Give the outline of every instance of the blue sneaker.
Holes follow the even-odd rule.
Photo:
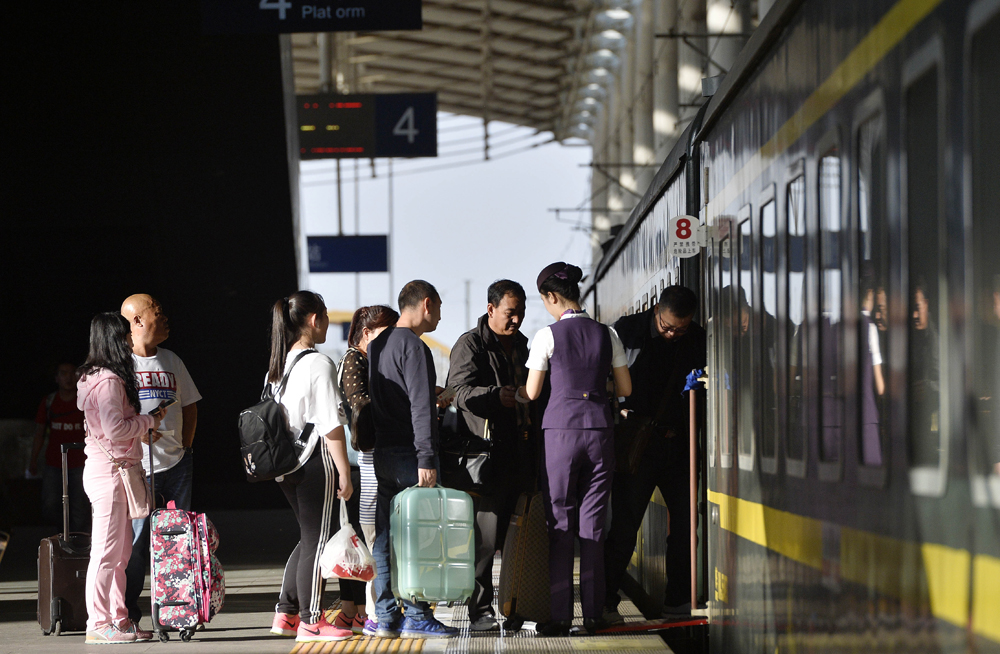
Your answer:
[[[401,633],[400,626],[406,622],[405,618],[392,621],[386,620],[379,620],[377,627],[374,633],[375,637],[390,639],[395,639],[400,637]]]
[[[419,620],[407,617],[404,617],[400,634],[400,638],[423,639],[435,639],[450,638],[456,636],[460,631],[456,628],[446,626],[432,617],[426,620]]]
[[[376,636],[377,631],[378,627],[378,623],[370,618],[365,620],[363,631],[363,635],[372,637]]]

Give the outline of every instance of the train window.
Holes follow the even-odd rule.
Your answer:
[[[707,459],[709,467],[716,467],[718,420],[717,402],[715,389],[716,377],[715,373],[717,356],[716,320],[718,290],[713,282],[716,278],[714,249],[711,245],[704,250],[705,257],[703,285],[707,292],[707,296],[703,304],[705,310],[704,323],[707,341],[707,373],[709,377],[709,389],[706,416],[706,427]]]
[[[937,495],[943,493],[945,477],[942,473],[947,460],[948,430],[947,402],[942,401],[947,387],[945,357],[947,345],[947,289],[942,260],[943,224],[939,198],[939,164],[941,159],[938,66],[924,68],[906,87],[904,94],[905,122],[905,169],[909,291],[906,412],[911,484],[915,493]]]
[[[649,295],[647,294],[643,294],[642,301],[642,311],[646,311],[649,307]]]
[[[844,249],[844,234],[842,208],[842,178],[840,153],[834,145],[821,156],[818,168],[818,191],[820,294],[819,348],[820,352],[820,410],[821,427],[819,445],[819,461],[826,463],[835,463],[841,460],[843,435],[844,395],[842,380],[843,360],[843,288],[842,256]],[[840,478],[838,470],[835,478]]]
[[[720,373],[718,389],[719,403],[720,465],[724,468],[732,467],[733,458],[732,447],[732,435],[734,427],[732,378],[734,380],[733,359],[734,341],[733,318],[733,294],[732,237],[727,233],[719,243],[719,267],[720,271],[719,286],[721,290],[719,301],[719,320],[717,326],[719,338],[717,342],[720,355],[718,364]],[[723,228],[728,230],[728,224],[723,222]]]
[[[973,305],[968,313],[970,324],[969,369],[971,392],[975,408],[971,418],[971,457],[977,473],[974,486],[977,503],[985,504],[990,495],[995,506],[1000,506],[1000,258],[1000,222],[996,218],[996,207],[1000,205],[1000,187],[997,183],[997,172],[1000,168],[1000,94],[1000,15],[996,14],[976,32],[971,45],[971,122],[971,287],[969,295]],[[988,487],[983,489],[983,473],[992,473]]]
[[[760,250],[760,279],[761,299],[760,356],[761,380],[760,397],[761,425],[759,436],[762,469],[767,472],[776,473],[777,433],[779,428],[778,413],[778,341],[777,314],[778,294],[777,273],[778,269],[777,216],[773,186],[763,197],[760,212],[761,237]]]
[[[786,454],[789,474],[804,475],[804,465],[792,465],[804,462],[808,424],[808,382],[807,371],[808,351],[806,319],[808,304],[805,268],[806,247],[805,176],[800,174],[787,185],[786,202],[787,234],[787,303],[786,326],[787,348],[787,409]]]
[[[737,405],[737,443],[740,469],[754,470],[754,409],[755,375],[753,338],[754,334],[752,310],[753,304],[753,255],[751,209],[748,204],[739,214],[740,223],[737,235],[737,260],[736,267],[739,277],[735,285],[737,298],[734,318],[737,376],[736,397]]]
[[[857,446],[861,465],[876,468],[883,467],[883,453],[888,434],[888,375],[882,375],[882,393],[877,392],[881,384],[876,383],[874,362],[887,360],[889,335],[888,295],[889,264],[889,228],[885,205],[886,180],[885,131],[884,114],[880,111],[860,124],[857,131],[857,219],[860,274],[858,333],[856,341],[858,362],[856,386],[858,390],[857,417]],[[870,483],[884,484],[884,476],[872,475]],[[870,329],[874,323],[875,333]]]

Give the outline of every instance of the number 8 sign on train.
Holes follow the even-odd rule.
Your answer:
[[[680,215],[669,220],[669,236],[668,255],[672,257],[687,258],[697,255],[704,244],[702,229],[698,218],[686,215]]]

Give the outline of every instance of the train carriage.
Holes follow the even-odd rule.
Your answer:
[[[604,323],[646,308],[666,285],[679,282],[700,290],[700,319],[709,333],[709,375],[702,448],[701,591],[709,610],[711,651],[955,651],[1000,651],[1000,218],[1000,0],[874,0],[863,2],[778,1],[750,40],[733,69],[674,149],[594,274],[586,297]],[[662,594],[666,510],[653,498],[631,570],[652,597]],[[667,257],[668,220],[686,213],[707,226],[708,241],[700,256],[685,261]]]

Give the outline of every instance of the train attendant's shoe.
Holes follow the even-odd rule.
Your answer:
[[[482,632],[491,631],[499,629],[499,624],[495,617],[489,613],[485,613],[472,622],[470,626],[470,630],[478,632]]]
[[[275,635],[287,637],[296,637],[301,618],[297,615],[292,615],[276,612],[272,624],[270,632]]]
[[[378,623],[369,618],[365,620],[362,633],[366,636],[375,637],[378,627]]]
[[[562,637],[569,636],[572,625],[572,620],[553,620],[548,622],[537,623],[535,629],[537,635],[543,637]]]
[[[296,642],[330,642],[346,640],[353,636],[353,632],[349,629],[341,629],[331,624],[322,616],[318,622],[311,624],[300,622],[297,631],[296,638]]]
[[[460,632],[457,628],[449,627],[432,617],[426,620],[419,620],[407,617],[404,617],[400,634],[401,638],[420,639],[435,639],[452,638]]]
[[[382,638],[395,639],[400,637],[400,631],[404,618],[400,616],[393,620],[379,620],[375,633],[375,637]]]
[[[136,642],[136,637],[135,633],[123,631],[114,624],[109,623],[87,632],[85,644],[130,644]]]
[[[602,619],[610,625],[624,623],[625,621],[623,617],[620,613],[617,608],[605,608],[602,617]]]
[[[598,632],[608,628],[610,626],[608,622],[602,618],[584,618],[583,628],[586,634],[592,636]]]
[[[691,617],[691,604],[688,602],[680,605],[664,606],[662,612],[661,617],[665,619],[681,619]]]
[[[152,632],[141,629],[137,621],[133,621],[126,619],[120,623],[119,628],[122,632],[132,633],[136,635],[135,642],[146,642],[152,640],[153,636]]]

